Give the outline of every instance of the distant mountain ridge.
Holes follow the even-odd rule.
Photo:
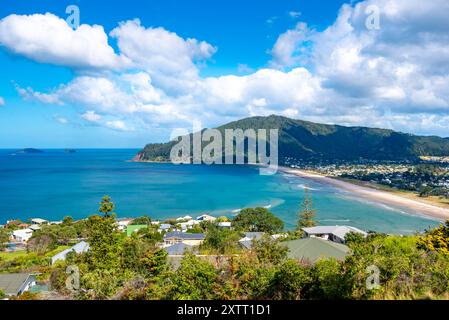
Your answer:
[[[279,162],[284,163],[287,159],[308,160],[347,160],[351,161],[363,159],[368,160],[391,161],[416,160],[421,156],[449,156],[449,138],[443,138],[435,136],[421,136],[398,132],[387,129],[320,124],[307,121],[291,119],[286,117],[273,115],[266,117],[252,117],[232,122],[217,128],[223,133],[225,129],[268,129],[279,129]],[[168,161],[171,149],[177,142],[173,141],[166,143],[147,144],[136,156],[134,160],[139,161]]]

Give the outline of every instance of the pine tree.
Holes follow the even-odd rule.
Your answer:
[[[315,226],[316,224],[315,218],[316,214],[316,210],[313,207],[313,203],[311,195],[309,193],[309,189],[305,187],[305,192],[304,199],[301,205],[301,210],[298,214],[299,220],[298,218],[297,231],[301,231],[302,228],[311,227]]]

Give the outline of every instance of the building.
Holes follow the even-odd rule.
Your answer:
[[[258,240],[262,238],[265,233],[263,232],[246,232],[244,237],[239,240],[239,244],[244,248],[247,249],[251,249],[253,242],[253,240]]]
[[[205,214],[204,215],[198,216],[196,219],[196,220],[201,221],[212,222],[216,220],[216,218],[212,216]]]
[[[33,232],[41,229],[41,226],[37,224],[33,224],[29,226],[29,230],[30,228]]]
[[[24,229],[14,230],[12,236],[14,240],[19,242],[26,243],[31,237],[33,233],[33,230],[32,230],[28,228]]]
[[[190,245],[182,243],[177,243],[170,246],[164,248],[170,257],[171,256],[176,256],[183,255],[187,252],[194,252],[194,247]]]
[[[345,237],[348,233],[352,232],[359,233],[365,237],[367,236],[367,233],[357,228],[349,226],[315,226],[317,227],[303,228],[301,229],[305,232],[305,237],[316,237],[335,242],[345,244]]]
[[[77,254],[85,253],[85,252],[89,251],[90,247],[88,243],[84,241],[81,241],[75,245],[70,248],[63,251],[62,251],[51,258],[51,262],[53,266],[57,261],[65,261],[67,256],[70,252],[73,252]]]
[[[133,220],[134,219],[121,219],[117,221],[118,229],[120,231],[124,231],[127,227]]]
[[[36,285],[36,279],[35,275],[23,273],[17,273],[15,274],[0,274],[0,290],[4,292],[6,296],[18,296],[25,292],[30,290],[34,286]]]
[[[232,222],[220,222],[216,225],[219,227],[224,228],[231,228],[232,226]]]
[[[188,221],[193,219],[191,216],[187,215],[183,217],[181,217],[176,219],[176,221]]]
[[[47,224],[48,222],[49,221],[40,218],[35,218],[30,220],[31,222],[31,224],[38,224],[36,225]]]
[[[347,255],[349,255],[350,249],[346,245],[330,241],[325,240],[320,238],[313,237],[311,238],[306,238],[295,240],[283,242],[283,243],[288,249],[288,258],[294,259],[303,262],[314,263],[321,259],[328,259],[332,258],[340,261],[344,260]]]
[[[158,230],[161,234],[161,232],[168,231],[174,227],[171,224],[167,224],[163,223],[162,225],[161,223]]]
[[[137,232],[142,229],[148,228],[148,225],[144,224],[145,225],[127,225],[126,229],[126,233],[128,237],[132,235],[135,232]]]
[[[197,246],[203,243],[203,242],[205,238],[205,234],[201,233],[187,233],[179,232],[175,231],[177,232],[169,232],[164,235],[164,245],[167,246],[173,245],[179,243],[181,243],[192,246]]]

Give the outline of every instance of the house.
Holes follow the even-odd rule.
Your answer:
[[[219,222],[217,225],[218,227],[223,228],[231,228],[232,224],[232,222]]]
[[[179,223],[179,225],[181,228],[181,229],[183,232],[189,230],[187,229],[191,229],[194,225],[196,225],[200,223],[200,221],[194,220],[190,219],[192,220],[187,220],[189,221]]]
[[[265,233],[263,232],[246,232],[244,237],[239,240],[239,244],[244,248],[247,249],[251,249],[253,242],[253,240],[258,240],[262,238]]]
[[[165,246],[169,246],[177,243],[181,243],[186,244],[192,246],[196,246],[201,245],[205,238],[205,234],[201,233],[186,233],[175,231],[177,232],[169,232],[164,235],[164,244]]]
[[[362,234],[365,238],[367,235],[367,233],[357,228],[349,226],[315,226],[317,227],[303,228],[301,229],[305,232],[305,237],[318,237],[323,239],[332,241],[338,243],[345,243],[345,237],[347,233],[353,232]]]
[[[160,224],[158,231],[160,232],[167,231],[168,231],[174,227],[170,224]]]
[[[0,274],[0,290],[4,292],[6,296],[18,296],[25,292],[30,290],[34,286],[36,285],[36,279],[35,275],[24,273],[16,273],[14,274]]]
[[[124,231],[127,227],[133,220],[134,219],[122,219],[117,221],[118,229],[120,231]]]
[[[28,228],[32,230],[33,232],[41,229],[41,226],[37,224],[33,224],[28,227]]]
[[[326,259],[333,258],[340,261],[345,259],[346,256],[349,255],[350,250],[346,245],[326,240],[319,238],[314,237],[310,238],[306,238],[283,242],[283,245],[287,246],[288,250],[287,257],[293,259],[298,260],[304,262],[314,263],[321,259]]]
[[[137,232],[142,229],[148,228],[148,225],[144,224],[142,225],[127,225],[126,229],[126,233],[128,237],[130,236],[135,232]]]
[[[71,247],[61,252],[52,257],[51,260],[52,265],[58,261],[65,261],[67,256],[70,252],[73,252],[77,254],[85,253],[85,252],[89,251],[90,247],[88,243],[84,241],[82,241]]]
[[[183,217],[181,217],[176,219],[176,221],[188,221],[193,219],[191,216],[187,215]]]
[[[49,221],[40,218],[35,218],[30,220],[31,222],[31,224],[38,224],[36,225],[47,224],[48,222]]]
[[[33,233],[33,230],[32,230],[28,228],[24,229],[14,230],[12,235],[14,240],[25,243],[30,239]]]
[[[204,215],[198,216],[196,219],[196,220],[201,221],[212,222],[216,220],[216,218],[212,216],[205,214]]]
[[[173,256],[184,255],[186,251],[187,252],[194,252],[194,247],[191,245],[186,244],[182,243],[177,243],[170,246],[166,247],[165,248],[165,249],[169,256]]]

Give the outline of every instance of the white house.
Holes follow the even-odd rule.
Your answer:
[[[349,226],[315,226],[317,227],[303,228],[301,229],[305,232],[305,237],[317,237],[335,242],[345,244],[345,237],[348,233],[353,232],[358,233],[366,237],[367,233],[357,228]]]
[[[57,254],[51,258],[52,265],[57,261],[62,260],[60,261],[65,261],[67,256],[70,252],[74,252],[77,254],[84,253],[88,251],[89,251],[90,247],[88,243],[84,241],[81,241],[75,245],[70,248],[63,251]]]
[[[212,222],[216,220],[216,218],[212,216],[205,214],[204,215],[198,216],[196,219],[196,220],[201,221],[205,221]]]
[[[36,285],[36,279],[35,275],[31,274],[23,273],[18,273],[14,274],[0,274],[0,289],[4,292],[6,296],[17,296],[25,292],[30,290],[32,287]]]
[[[40,218],[34,218],[30,220],[32,224],[36,224],[39,225],[48,223],[48,221]]]
[[[13,235],[14,240],[25,243],[30,239],[33,233],[33,230],[29,228],[25,228],[27,229],[21,229],[13,231],[12,237]]]
[[[123,220],[118,220],[117,222],[119,232],[120,231],[124,231],[129,224],[130,224],[133,219],[121,219]]]
[[[231,228],[232,224],[232,222],[220,222],[216,225],[219,227],[224,228]]]

